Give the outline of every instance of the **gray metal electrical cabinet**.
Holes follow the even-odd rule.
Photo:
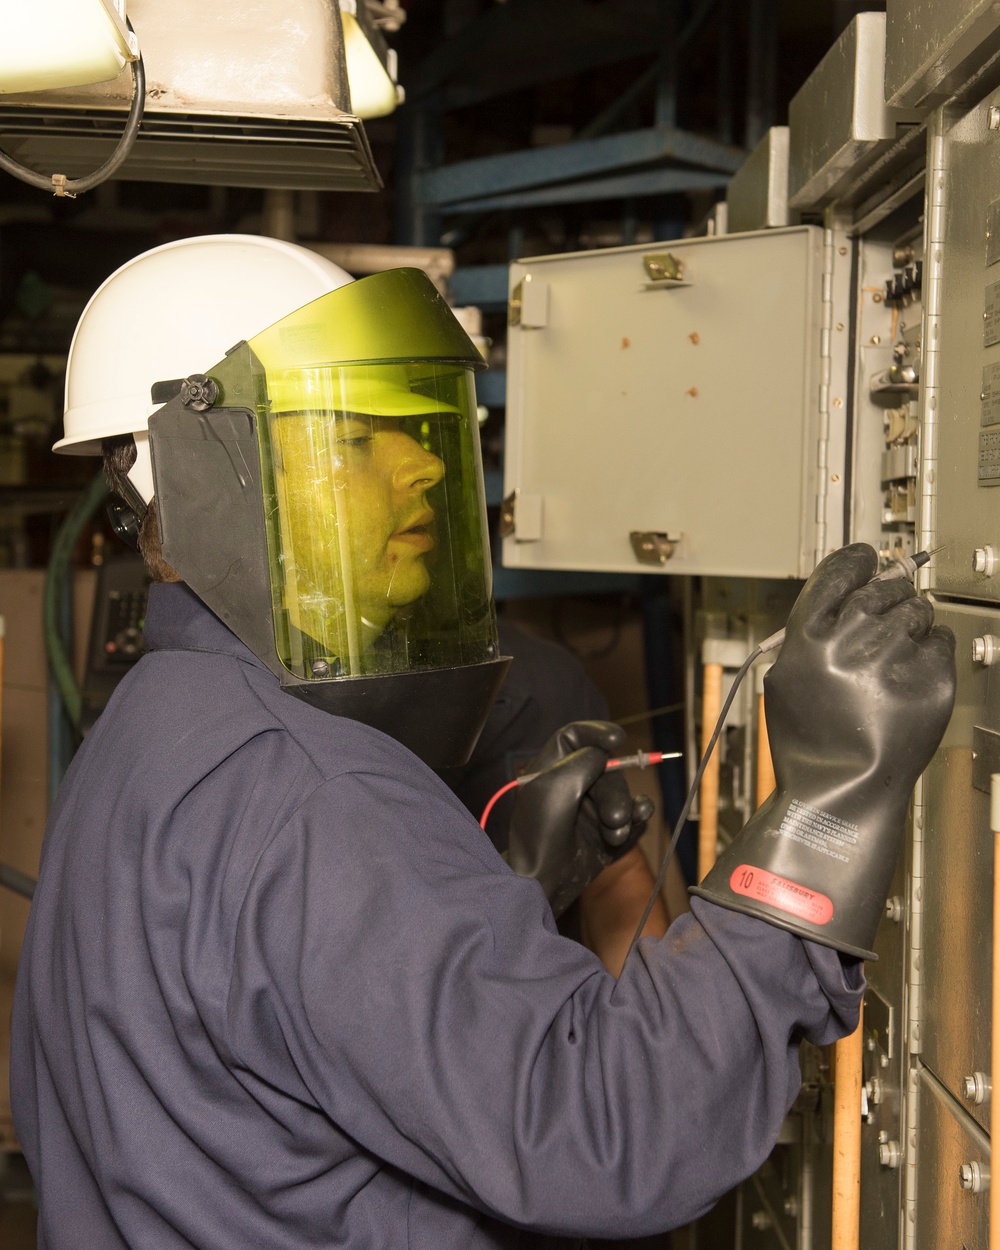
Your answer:
[[[919,884],[922,913],[919,986],[915,990],[915,1031],[910,1043],[955,1101],[985,1130],[989,1129],[990,1100],[976,1094],[974,1075],[990,1071],[992,945],[988,918],[991,914],[993,841],[989,819],[990,774],[1000,768],[1000,683],[995,668],[973,661],[973,639],[997,633],[1000,622],[996,609],[935,601],[935,621],[952,629],[956,639],[957,694],[954,712],[943,740],[925,775],[922,864]]]
[[[994,0],[886,0],[886,31],[885,98],[889,104],[906,107],[943,101],[979,67],[987,63],[997,50],[1000,30],[1000,13]]]
[[[709,574],[722,576],[805,577],[825,552],[843,542],[844,401],[823,383],[831,333],[829,302],[824,303],[825,232],[817,227],[799,227],[528,259],[512,263],[510,277],[503,565],[516,568]]]
[[[1000,181],[1000,92],[994,92],[988,99],[944,129],[940,169],[933,171],[935,202],[943,205],[941,235],[931,257],[940,267],[940,316],[929,324],[925,353],[938,388],[929,397],[930,450],[936,453],[932,481],[929,474],[924,488],[935,497],[933,544],[939,546],[931,586],[966,598],[994,601],[1000,599]]]

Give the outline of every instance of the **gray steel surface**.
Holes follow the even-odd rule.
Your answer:
[[[989,231],[1000,181],[1000,131],[989,129],[990,108],[998,103],[1000,92],[946,127],[943,144],[943,170],[935,175],[935,193],[943,197],[944,236],[939,250],[942,281],[939,325],[935,325],[938,365],[936,479],[930,486],[937,497],[934,543],[943,547],[932,566],[931,586],[948,594],[988,601],[1000,600],[1000,577],[973,570],[973,550],[990,544],[1000,548],[1000,467],[1000,411],[992,395],[992,381],[1000,362],[1000,267]]]
[[[959,1176],[963,1165],[988,1163],[990,1154],[988,1137],[955,1104],[930,1073],[922,1072],[917,1080],[919,1116],[916,1188],[916,1229],[915,1250],[989,1250],[989,1191],[976,1193],[961,1188]]]
[[[1000,29],[1000,12],[993,0],[887,0],[885,95],[890,104],[908,107],[947,98],[948,93],[961,83],[975,65],[983,64],[995,47]]]
[[[885,16],[879,13],[862,13],[857,15],[792,99],[788,111],[790,134],[789,163],[789,201],[791,208],[811,208],[833,198],[838,184],[864,157],[875,153],[878,144],[895,138],[895,117],[883,102]]]
[[[958,689],[955,710],[942,743],[927,772],[924,837],[922,981],[919,1039],[921,1059],[961,1103],[963,1079],[977,1071],[990,1071],[991,941],[993,838],[989,826],[989,796],[975,788],[973,748],[976,726],[1000,730],[1000,666],[987,667],[972,661],[972,638],[990,633],[1000,634],[1000,612],[968,605],[935,602],[935,620],[953,629],[957,642]],[[988,1129],[990,1104],[965,1104],[970,1115]]]
[[[728,231],[737,232],[787,226],[790,222],[788,197],[789,128],[784,125],[770,128],[744,163],[729,182],[726,199],[728,208]]]

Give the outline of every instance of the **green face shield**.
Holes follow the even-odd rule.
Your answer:
[[[487,658],[492,641],[491,578],[481,493],[482,478],[471,369],[424,363],[265,370],[269,407],[259,426],[276,648],[283,664],[301,678],[360,675],[471,662]]]
[[[473,374],[483,359],[428,279],[418,270],[395,270],[349,284],[314,301],[238,347],[207,374],[218,393],[203,404],[181,394],[150,420],[150,437],[165,556],[200,597],[276,672],[289,691],[326,709],[377,724],[439,767],[467,756],[507,664],[499,659]],[[440,750],[424,753],[419,747],[429,727],[464,701],[478,704],[472,738],[457,724]],[[259,604],[266,583],[269,604]],[[393,728],[401,716],[410,727]]]
[[[475,662],[495,656],[491,577],[473,376],[483,361],[467,336],[421,274],[404,270],[340,288],[302,308],[248,341],[263,373],[264,401],[258,425],[276,648],[282,663],[297,677],[307,679],[364,675]]]

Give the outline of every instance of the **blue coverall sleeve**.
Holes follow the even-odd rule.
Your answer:
[[[799,1087],[798,1040],[827,1044],[856,1026],[862,982],[860,965],[759,921],[700,902],[660,940],[644,939],[617,983],[587,950],[558,935],[538,883],[514,877],[467,814],[432,777],[422,794],[400,779],[351,775],[317,789],[262,856],[244,904],[229,1000],[230,1044],[236,1054],[251,1052],[262,1077],[309,1098],[365,1150],[419,1180],[506,1222],[563,1235],[641,1236],[692,1220],[764,1161]]]

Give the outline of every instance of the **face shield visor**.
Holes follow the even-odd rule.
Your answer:
[[[438,767],[469,753],[507,663],[499,659],[473,374],[483,360],[429,280],[418,270],[396,270],[356,282],[321,297],[239,346],[207,374],[211,406],[198,413],[180,396],[150,421],[152,455],[165,556],[182,577],[273,670],[291,692],[330,711],[357,717],[391,733]],[[436,719],[454,715],[456,700],[475,705],[476,730],[457,752],[422,750]],[[212,493],[210,483],[194,491],[190,478],[192,441],[214,465],[215,503],[192,509],[192,496]],[[254,578],[233,571],[234,525],[255,528],[241,543],[261,546]],[[267,603],[256,605],[270,625],[265,635],[248,619],[247,587],[259,601],[265,584]],[[246,496],[254,495],[258,512],[252,526]],[[197,549],[220,547],[207,564]],[[181,464],[178,440],[189,444]]]
[[[264,366],[268,404],[259,429],[275,642],[280,660],[294,676],[305,679],[358,676],[483,661],[495,655],[491,609],[491,570],[480,496],[482,478],[472,372],[469,367],[425,362],[292,368]]]

